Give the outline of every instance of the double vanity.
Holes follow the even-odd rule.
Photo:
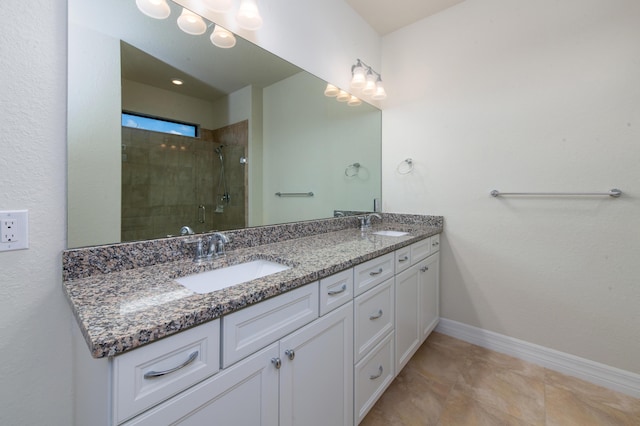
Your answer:
[[[249,425],[357,425],[439,322],[439,239],[443,217],[384,214],[382,221],[374,219],[372,228],[361,228],[354,216],[225,232],[229,240],[225,255],[194,263],[192,246],[187,237],[71,250],[63,253],[64,289],[76,317],[76,423],[98,425],[220,424]]]

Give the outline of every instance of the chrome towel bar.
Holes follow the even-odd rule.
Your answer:
[[[614,188],[606,192],[538,192],[501,192],[497,190],[493,190],[489,193],[492,197],[505,196],[573,196],[610,196],[616,198],[620,197],[622,195],[622,191]]]
[[[288,193],[279,192],[275,193],[275,195],[281,197],[313,197],[314,195],[314,193],[312,192],[300,193]]]

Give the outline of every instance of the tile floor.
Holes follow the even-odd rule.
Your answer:
[[[640,400],[544,368],[533,364],[437,333],[432,333],[426,341],[364,419],[360,426],[433,425],[537,425],[560,426],[619,425],[640,426]]]

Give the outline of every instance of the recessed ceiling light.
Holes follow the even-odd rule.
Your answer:
[[[183,80],[175,78],[170,81],[175,85],[182,85],[184,84]]]

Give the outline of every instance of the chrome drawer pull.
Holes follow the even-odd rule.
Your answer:
[[[280,369],[281,367],[281,360],[278,356],[278,358],[272,358],[271,361],[274,365],[276,369]]]
[[[383,373],[383,369],[382,365],[380,365],[378,370],[378,374],[376,375],[370,375],[370,380],[374,380],[380,377]]]
[[[409,260],[408,256],[405,256],[397,261],[402,262],[404,262],[408,260]]]
[[[348,289],[347,288],[346,284],[343,284],[341,288],[342,289],[336,290],[332,290],[327,292],[328,295],[333,296],[331,295],[336,295],[344,292]]]
[[[383,313],[382,309],[379,309],[378,313],[373,315],[370,315],[369,319],[372,320],[378,319],[378,318],[382,317]]]
[[[193,362],[198,358],[199,352],[195,351],[195,352],[191,353],[188,359],[182,364],[170,369],[162,371],[150,371],[144,374],[144,379],[149,379],[166,375],[170,374],[183,368],[187,366]]]
[[[289,350],[285,350],[285,354],[288,358],[290,360],[294,360],[295,356],[295,351],[292,349],[287,349]]]
[[[433,242],[432,246],[438,246],[439,244],[440,243],[436,241],[434,242]]]
[[[384,271],[383,270],[382,268],[378,268],[380,269],[376,272],[370,272],[369,276],[375,276],[380,274]]]
[[[426,272],[429,268],[427,266],[423,266],[425,267],[420,268],[421,273],[422,272]]]

